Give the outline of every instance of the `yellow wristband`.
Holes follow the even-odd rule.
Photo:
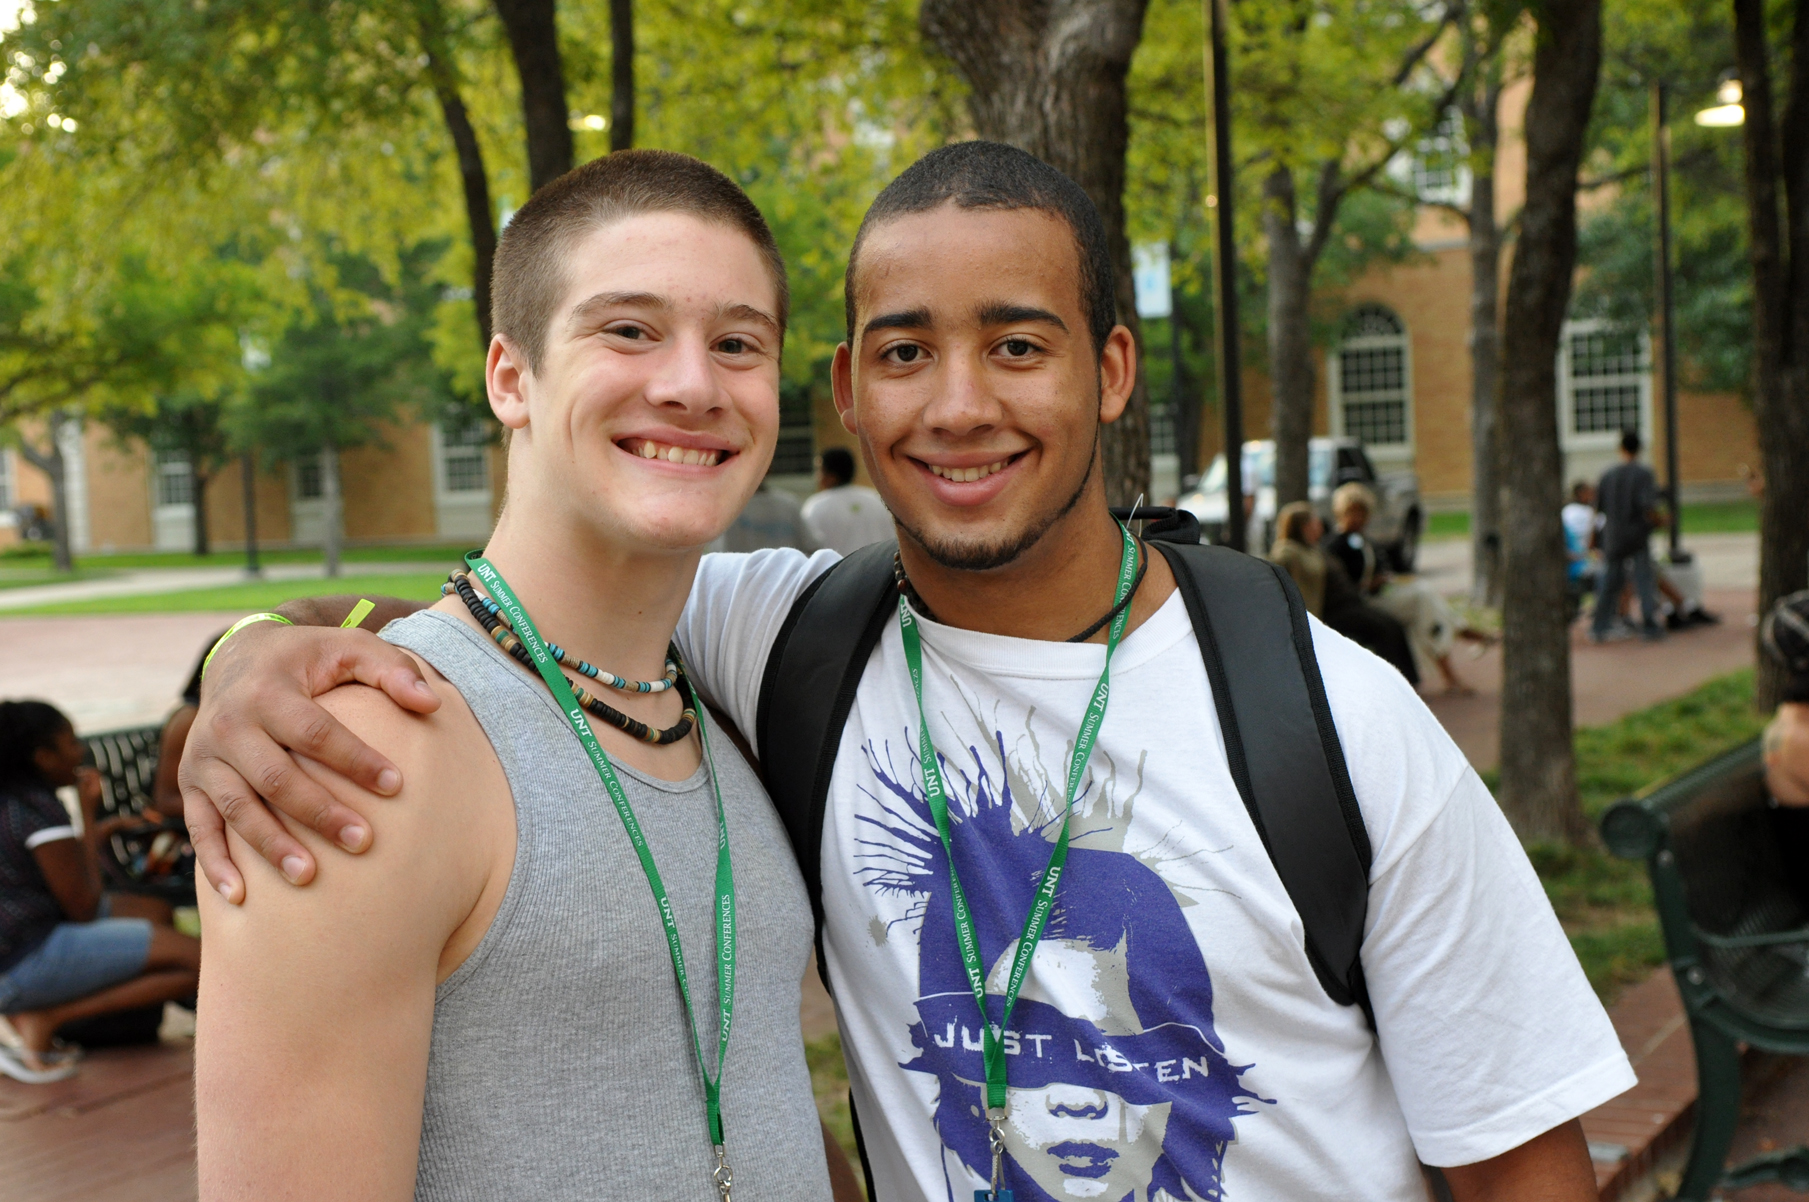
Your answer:
[[[375,608],[375,603],[366,598],[360,598],[341,625],[342,630],[357,627]]]
[[[235,634],[252,624],[265,621],[275,621],[287,625],[294,625],[291,621],[279,614],[271,612],[264,612],[250,615],[233,624],[216,642],[204,659],[201,673],[203,681],[214,658],[225,643]]]

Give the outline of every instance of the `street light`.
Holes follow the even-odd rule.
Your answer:
[[[1692,557],[1681,547],[1681,505],[1677,418],[1675,327],[1669,194],[1670,145],[1666,114],[1666,90],[1663,82],[1654,82],[1651,91],[1652,137],[1652,166],[1657,225],[1655,272],[1659,318],[1666,448],[1667,489],[1670,513],[1669,532],[1669,558],[1674,568],[1692,564]],[[1717,105],[1698,111],[1694,117],[1696,125],[1713,128],[1737,127],[1744,123],[1743,94],[1739,79],[1724,79],[1716,89]]]
[[[1723,81],[1718,87],[1716,96],[1719,103],[1715,106],[1698,111],[1693,118],[1696,124],[1703,127],[1724,128],[1741,126],[1744,121],[1743,96],[1741,84],[1737,79]]]
[[[1241,503],[1243,493],[1241,448],[1244,434],[1241,400],[1241,373],[1236,281],[1236,255],[1234,209],[1235,177],[1232,156],[1226,28],[1229,22],[1228,0],[1206,0],[1208,23],[1205,61],[1212,114],[1210,133],[1211,192],[1206,203],[1213,213],[1215,294],[1215,365],[1224,431],[1227,511],[1221,541],[1237,551],[1247,551]]]

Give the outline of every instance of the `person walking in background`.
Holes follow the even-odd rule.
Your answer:
[[[170,906],[154,899],[103,894],[98,852],[113,832],[139,816],[96,817],[102,782],[95,770],[81,766],[86,752],[67,717],[48,703],[36,701],[0,701],[0,1015],[0,1073],[30,1084],[63,1079],[76,1071],[76,1055],[55,1046],[56,1030],[73,1021],[194,997],[200,962],[199,941],[172,929]],[[76,786],[84,822],[78,832],[54,790]]]
[[[1664,638],[1664,630],[1658,621],[1659,606],[1655,570],[1649,547],[1650,535],[1665,523],[1657,509],[1658,491],[1654,474],[1637,460],[1643,445],[1638,433],[1630,430],[1622,434],[1620,446],[1621,463],[1603,474],[1596,490],[1597,505],[1602,518],[1598,538],[1603,556],[1591,633],[1592,640],[1600,644],[1624,636],[1614,625],[1620,595],[1630,571],[1642,610],[1641,636],[1651,641]]]
[[[711,549],[732,552],[749,552],[762,549],[789,547],[809,553],[817,550],[817,544],[809,533],[803,518],[800,502],[788,493],[763,481],[735,521]]]
[[[832,549],[844,556],[868,544],[894,539],[895,535],[891,516],[877,492],[854,483],[855,465],[853,456],[846,448],[829,447],[818,458],[818,491],[803,503],[802,516],[807,532],[819,547]]]

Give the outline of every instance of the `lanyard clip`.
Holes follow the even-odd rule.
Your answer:
[[[991,1189],[975,1191],[974,1202],[1014,1202],[1014,1191],[1003,1189],[1003,1161],[1005,1148],[1002,1127],[1007,1111],[1002,1108],[988,1108],[987,1115],[989,1126],[989,1143],[992,1156]]]
[[[732,1173],[726,1162],[726,1153],[723,1145],[715,1145],[716,1165],[712,1175],[715,1186],[720,1196],[721,1202],[731,1202]]]

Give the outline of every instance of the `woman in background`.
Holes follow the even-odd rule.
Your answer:
[[[1396,620],[1406,630],[1418,675],[1428,678],[1436,668],[1450,694],[1468,694],[1473,692],[1458,676],[1449,656],[1458,637],[1487,647],[1495,638],[1461,622],[1446,600],[1430,586],[1413,578],[1392,576],[1382,564],[1364,530],[1377,505],[1374,493],[1361,483],[1349,483],[1337,488],[1332,497],[1333,516],[1338,529],[1324,544],[1329,555],[1341,563],[1361,596]]]
[[[1391,663],[1415,686],[1419,680],[1413,653],[1401,623],[1385,612],[1364,602],[1340,560],[1324,552],[1319,545],[1324,536],[1324,524],[1308,502],[1295,502],[1283,507],[1277,516],[1277,538],[1269,558],[1287,571],[1298,587],[1308,610],[1332,628]]]
[[[54,1047],[57,1029],[72,1021],[194,996],[199,974],[199,941],[171,928],[169,905],[152,899],[103,894],[99,850],[120,824],[140,821],[137,815],[96,820],[102,782],[92,768],[82,767],[85,751],[66,715],[41,701],[0,701],[0,1016],[0,1073],[30,1084],[62,1079],[76,1071],[75,1057]],[[55,793],[64,785],[77,788],[83,819],[79,832]]]

